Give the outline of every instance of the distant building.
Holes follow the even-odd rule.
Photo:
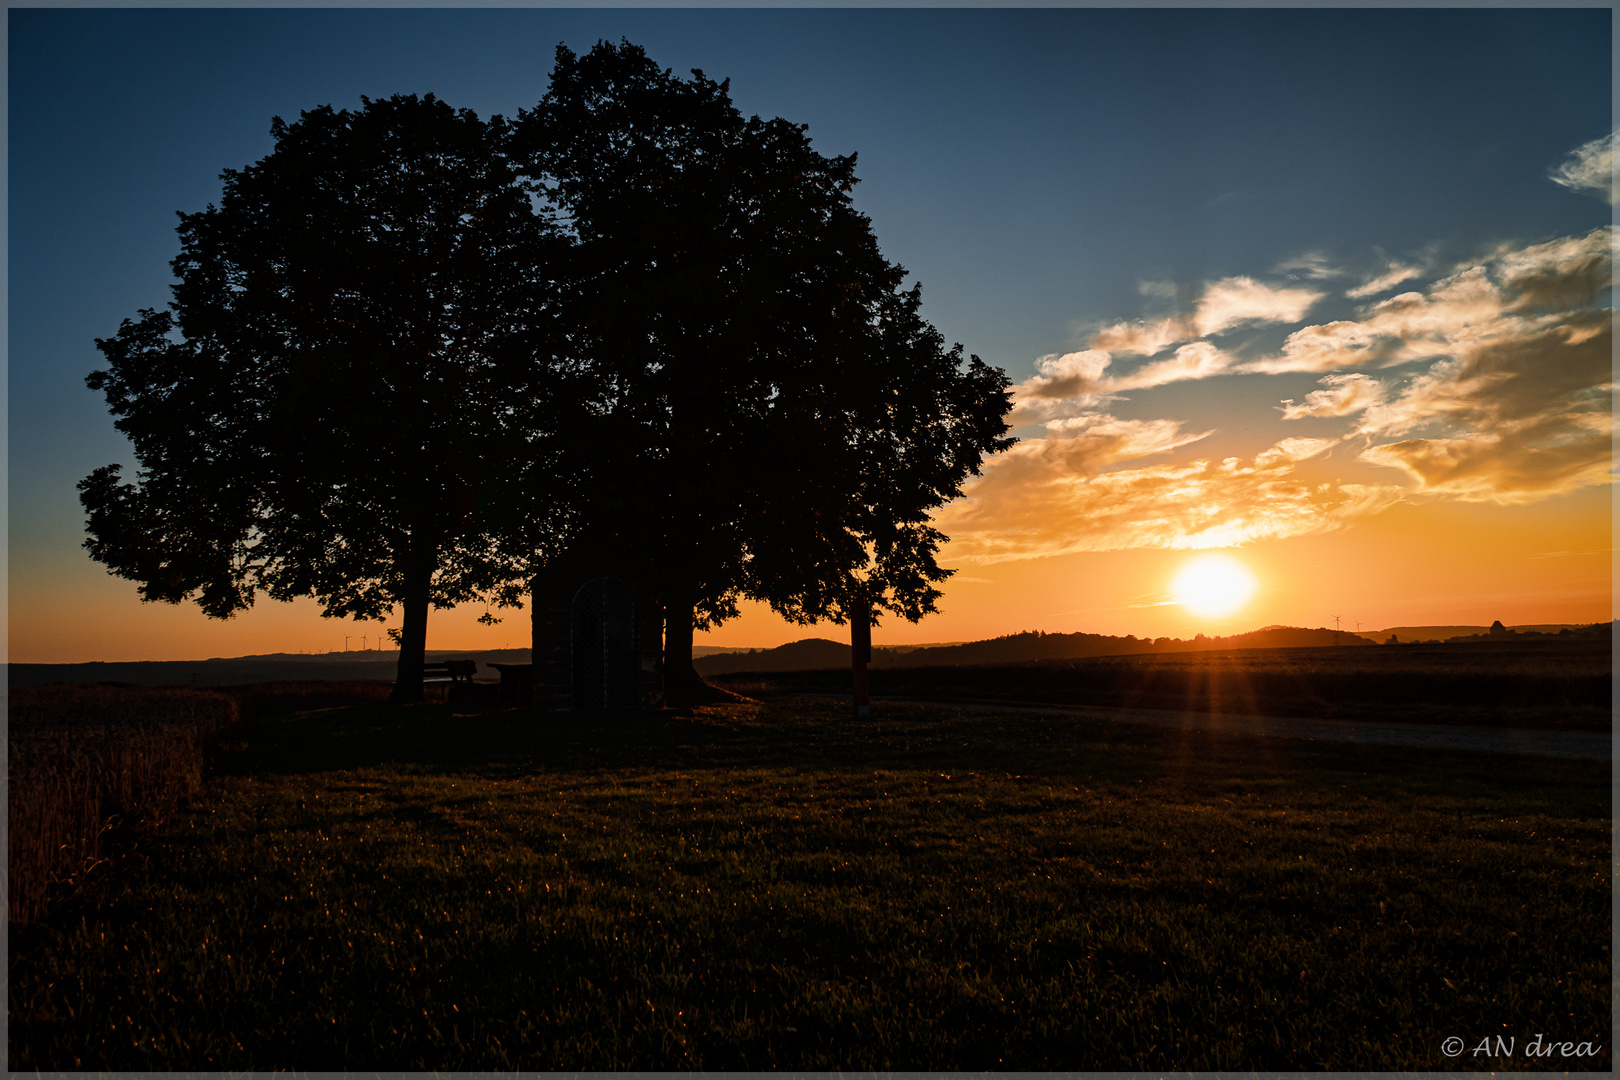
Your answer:
[[[630,568],[635,563],[621,554],[625,546],[600,540],[594,545],[585,545],[547,566],[533,581],[531,601],[532,701],[539,712],[594,711],[662,704],[662,607]]]

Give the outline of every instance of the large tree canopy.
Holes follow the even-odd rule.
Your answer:
[[[634,46],[602,44],[581,57],[559,46],[550,90],[515,126],[528,169],[573,233],[575,271],[563,295],[572,349],[599,374],[596,474],[585,488],[605,495],[580,507],[585,529],[644,538],[631,558],[665,603],[668,685],[675,696],[691,681],[691,627],[731,616],[738,596],[757,596],[790,618],[805,622],[884,609],[914,620],[933,610],[946,572],[935,561],[942,536],[928,524],[928,512],[955,497],[986,454],[1006,446],[1006,375],[950,348],[920,314],[920,291],[903,289],[904,271],[882,258],[867,218],[851,205],[855,159],[818,155],[801,124],[741,118],[724,84],[706,78],[676,79]],[[638,529],[610,523],[625,512],[636,515]]]
[[[578,56],[560,46],[549,93],[510,127],[423,97],[368,101],[358,113],[321,108],[272,127],[276,149],[258,164],[225,173],[221,204],[182,217],[173,302],[98,342],[109,364],[91,377],[134,444],[141,472],[132,486],[110,465],[82,482],[93,555],[156,600],[197,599],[211,616],[230,616],[263,590],[275,599],[315,596],[327,614],[371,618],[404,606],[399,692],[418,695],[428,607],[482,596],[506,601],[543,566],[618,565],[663,604],[671,696],[693,689],[692,628],[728,618],[748,595],[799,621],[863,619],[876,608],[914,620],[933,610],[944,578],[930,517],[1006,439],[1007,377],[945,342],[920,315],[920,292],[880,253],[868,219],[852,207],[855,159],[817,154],[802,125],[740,116],[723,82],[676,79],[627,42]]]
[[[89,514],[90,552],[114,573],[138,582],[144,599],[172,602],[195,597],[210,616],[226,617],[249,606],[259,589],[276,599],[315,596],[327,615],[374,619],[403,604],[399,695],[419,696],[428,606],[486,597],[528,576],[528,562],[554,530],[555,484],[544,464],[550,394],[555,392],[551,293],[562,240],[507,161],[508,127],[497,117],[489,123],[428,96],[366,100],[359,111],[314,109],[293,124],[273,120],[274,152],[256,164],[225,172],[220,203],[182,217],[173,300],[167,311],[145,310],[98,345],[108,364],[87,381],[104,393],[141,466],[135,485],[119,483],[119,466],[103,467],[79,485]]]

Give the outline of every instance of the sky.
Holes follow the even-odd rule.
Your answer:
[[[532,107],[545,92],[555,48],[628,38],[672,70],[726,78],[742,112],[803,122],[822,154],[858,154],[856,199],[886,256],[922,284],[925,318],[1015,383],[1014,446],[938,513],[951,578],[936,616],[877,627],[878,645],[970,640],[1027,630],[1189,637],[1284,625],[1377,629],[1402,625],[1593,622],[1612,617],[1612,24],[1605,8],[1532,10],[411,10],[10,9],[8,13],[8,653],[13,662],[175,659],[374,647],[382,625],[323,619],[313,601],[269,602],[224,623],[188,606],[149,605],[87,556],[76,482],[103,464],[136,464],[86,375],[102,365],[94,344],[139,310],[168,302],[177,211],[198,211],[220,195],[219,173],[267,155],[271,117],[402,93],[429,93],[484,116]],[[1238,560],[1252,577],[1253,597],[1235,612],[1201,614],[1171,583],[1190,558],[1215,550]],[[485,628],[477,605],[433,613],[429,648],[523,647],[530,631],[520,610]],[[755,604],[698,640],[758,648],[846,629],[790,626]]]

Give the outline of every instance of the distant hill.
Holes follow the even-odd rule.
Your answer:
[[[13,686],[71,683],[114,682],[141,685],[229,685],[271,681],[376,679],[393,681],[397,673],[397,654],[357,651],[345,653],[313,654],[271,654],[189,661],[104,662],[69,664],[8,664],[8,683]],[[477,661],[479,678],[493,680],[497,673],[487,666],[491,663],[529,663],[530,653],[527,649],[503,650],[429,650],[425,658],[432,663],[454,658],[469,658]]]
[[[1310,647],[1361,646],[1365,640],[1362,636],[1350,632],[1318,628],[1312,629],[1275,626],[1243,634],[1211,640],[1221,643],[1214,646],[1205,645],[1200,648],[1289,648]]]
[[[693,645],[693,656],[703,656],[722,653],[743,652],[749,651],[731,646]]]
[[[1374,644],[1361,635],[1321,628],[1270,627],[1230,637],[1197,637],[1190,639],[1122,637],[1082,633],[1056,634],[1033,631],[974,642],[911,648],[873,648],[873,668],[900,668],[1020,663],[1044,660],[1220,649],[1358,646]],[[695,669],[704,676],[749,672],[806,671],[849,667],[851,659],[849,642],[812,637],[771,649],[708,655],[694,660]]]
[[[1243,648],[1267,648],[1355,646],[1371,643],[1356,635],[1322,628],[1269,627],[1256,631],[1224,637],[1207,637],[1200,635],[1192,639],[1119,637],[1081,633],[1055,634],[1031,632],[953,646],[919,649],[907,653],[893,665],[906,667],[967,664],[987,664],[1101,656]]]
[[[1377,631],[1363,631],[1359,635],[1380,644],[1394,634],[1401,643],[1441,642],[1457,637],[1464,637],[1488,634],[1489,625],[1436,625],[1432,626],[1399,626]],[[1527,624],[1508,627],[1510,631],[1558,634],[1564,628],[1574,632],[1588,624]]]
[[[714,654],[694,658],[694,667],[700,675],[715,675],[746,671],[795,671],[845,668],[851,665],[851,647],[849,643],[822,638],[808,638],[773,648]],[[886,649],[875,649],[874,662],[880,653],[887,660],[892,652]]]

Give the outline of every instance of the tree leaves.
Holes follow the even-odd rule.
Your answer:
[[[248,606],[258,588],[279,599],[313,595],[328,615],[377,618],[402,601],[447,604],[490,594],[528,571],[528,556],[496,538],[510,520],[546,517],[507,475],[527,473],[535,408],[545,408],[552,259],[562,240],[507,164],[507,128],[428,96],[368,100],[355,112],[322,107],[272,124],[275,150],[258,163],[224,173],[222,199],[201,212],[180,215],[176,282],[168,312],[147,310],[98,345],[109,364],[87,381],[104,394],[143,467],[134,487],[117,483],[117,469],[99,471],[80,486],[91,520],[91,555],[141,584],[143,597],[177,602],[195,593],[207,614],[223,617]]]
[[[724,618],[743,594],[763,599],[791,620],[843,619],[854,605],[874,603],[912,620],[933,609],[945,572],[934,561],[942,536],[927,523],[929,511],[954,498],[985,455],[1006,446],[1007,379],[975,358],[965,363],[920,316],[920,289],[903,290],[904,270],[883,259],[867,218],[852,206],[855,159],[817,154],[803,124],[740,117],[726,88],[701,74],[679,80],[626,41],[599,44],[583,57],[560,46],[551,88],[535,111],[521,114],[514,128],[527,176],[574,230],[576,274],[563,295],[574,342],[605,373],[594,487],[622,496],[585,511],[595,521],[629,513],[651,537],[629,554],[666,594],[692,593],[699,622]]]

